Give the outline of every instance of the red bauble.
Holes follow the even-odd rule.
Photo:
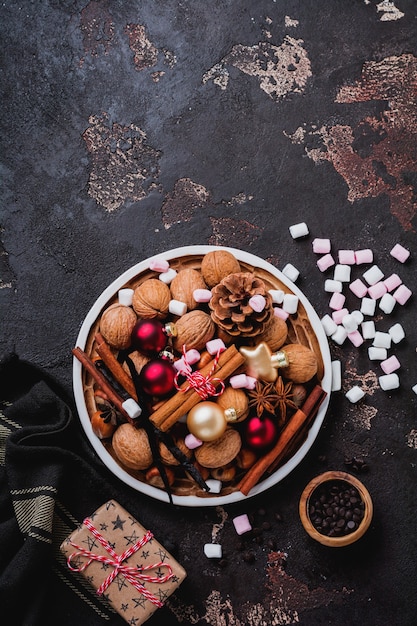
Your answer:
[[[143,390],[146,394],[153,396],[164,396],[174,390],[175,386],[174,381],[176,373],[172,365],[168,360],[160,359],[152,359],[141,369],[139,377],[140,383]]]
[[[167,343],[167,337],[164,329],[164,325],[158,320],[154,319],[141,319],[134,326],[131,337],[131,341],[134,348],[147,355],[153,355],[157,354],[163,350]]]
[[[255,451],[263,451],[271,447],[276,442],[278,435],[278,430],[274,421],[268,417],[261,417],[254,416],[245,421],[245,439],[247,446]]]

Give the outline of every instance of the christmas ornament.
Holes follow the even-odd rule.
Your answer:
[[[266,416],[261,418],[257,416],[255,416],[248,419],[245,423],[244,438],[248,447],[256,451],[264,451],[272,446],[276,442],[278,435],[278,430],[274,421]]]
[[[208,401],[204,401],[199,403],[190,410],[187,417],[187,426],[190,432],[196,437],[202,441],[212,441],[219,438],[226,431],[227,422],[224,410],[216,403]]]
[[[274,382],[278,375],[277,371],[273,365],[271,360],[272,354],[268,346],[265,342],[261,342],[255,347],[241,347],[240,350],[241,354],[245,357],[247,364],[247,374],[249,375],[267,382]]]
[[[247,374],[267,382],[273,382],[277,379],[278,373],[277,369],[284,369],[284,377],[295,383],[304,383],[309,381],[317,372],[318,366],[317,357],[311,349],[301,344],[289,344],[273,354],[266,342],[261,342],[255,347],[241,347],[240,352],[245,357],[247,364]]]
[[[162,324],[158,319],[140,319],[135,325],[132,330],[131,339],[132,346],[144,354],[149,355],[153,355],[157,354],[163,350],[167,343],[167,337],[175,335],[175,326],[172,324]]]
[[[175,377],[176,373],[169,360],[156,358],[149,361],[141,370],[139,376],[139,381],[142,388],[145,393],[152,396],[164,396],[175,390]]]

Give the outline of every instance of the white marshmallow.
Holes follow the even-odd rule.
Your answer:
[[[363,315],[372,316],[375,314],[376,304],[376,300],[371,298],[365,297],[363,297],[361,301],[361,305],[360,310]]]
[[[393,326],[389,328],[388,332],[390,335],[393,343],[397,344],[398,343],[403,339],[405,338],[405,332],[403,328],[400,323],[398,323],[393,325]]]
[[[368,320],[370,321],[363,322],[361,325],[362,335],[364,339],[373,339],[375,336],[375,324],[373,320]]]
[[[396,301],[394,297],[390,294],[389,293],[385,293],[382,297],[379,303],[379,308],[386,314],[390,314],[393,310],[396,303]]]
[[[391,346],[391,340],[392,342],[391,336],[389,333],[380,331],[376,331],[373,343],[373,346],[376,347],[389,349]]]
[[[342,322],[343,327],[347,330],[348,333],[355,331],[358,327],[358,324],[356,320],[352,314],[348,314],[343,317]]]
[[[381,388],[385,391],[387,391],[398,388],[400,385],[399,376],[395,373],[391,373],[389,374],[383,375],[379,377],[379,383]]]
[[[351,313],[352,316],[356,321],[358,325],[362,323],[364,319],[364,317],[361,311],[357,310],[353,310]]]
[[[142,409],[141,408],[133,398],[129,398],[122,403],[122,407],[130,417],[130,418],[135,419],[139,417],[142,413]]]
[[[284,297],[282,305],[283,310],[287,313],[292,314],[296,313],[297,311],[299,299],[297,295],[291,294],[285,294]]]
[[[346,398],[352,403],[356,403],[357,402],[365,396],[365,392],[358,386],[354,386],[345,394]]]
[[[378,347],[376,347],[372,346],[368,348],[368,356],[370,360],[385,360],[387,357],[387,349]]]
[[[383,279],[384,275],[383,273],[377,265],[373,265],[373,266],[363,273],[363,277],[369,285],[373,285],[377,283]]]
[[[351,266],[342,264],[337,264],[334,271],[334,280],[337,280],[343,282],[350,282],[351,274]]]
[[[285,293],[283,290],[269,290],[269,292],[272,298],[272,302],[275,304],[282,304],[283,302],[284,297]]]
[[[341,293],[343,289],[343,285],[341,281],[334,280],[330,279],[325,280],[325,284],[324,288],[326,292],[332,292],[330,293],[337,292]]]
[[[220,493],[222,486],[222,485],[221,481],[214,479],[207,479],[205,482],[206,484],[209,488],[209,492],[212,493]]]
[[[293,239],[303,237],[309,234],[309,230],[307,225],[304,221],[300,223],[296,224],[290,226],[289,229],[291,235]]]
[[[282,273],[293,282],[295,282],[298,278],[300,273],[298,269],[293,265],[291,263],[287,263],[284,268],[283,267]]]
[[[333,333],[335,333],[337,329],[337,325],[335,321],[330,317],[331,316],[327,314],[320,320],[326,335],[329,336],[333,335]]]
[[[345,328],[341,325],[338,325],[336,332],[331,335],[331,339],[336,343],[339,345],[342,345],[346,339],[348,334]]]
[[[166,284],[170,284],[177,274],[177,271],[172,268],[169,268],[166,272],[162,272],[159,276],[159,280],[160,280]]]
[[[184,315],[187,311],[187,304],[183,302],[174,299],[169,302],[169,313],[176,316],[180,316]]]
[[[207,558],[221,558],[222,556],[222,548],[221,544],[206,543],[208,544],[204,544],[204,553]]]
[[[341,366],[341,361],[339,360],[335,360],[331,362],[332,379],[331,386],[331,390],[334,391],[339,391],[341,388],[342,381]]]
[[[132,306],[134,290],[132,289],[125,288],[118,291],[118,300],[119,304],[126,306]]]

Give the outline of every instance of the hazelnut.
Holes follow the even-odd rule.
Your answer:
[[[116,303],[107,308],[103,313],[100,320],[100,332],[107,343],[116,350],[125,349],[130,346],[131,340],[131,335],[133,328],[138,318],[132,308]]]
[[[153,459],[148,437],[146,431],[142,428],[135,428],[131,423],[124,423],[118,427],[113,436],[112,441],[113,449],[119,461],[128,468],[136,470],[146,470],[152,463]]]
[[[236,458],[236,462],[238,467],[245,470],[249,469],[256,461],[258,457],[255,452],[247,448],[242,448]]]
[[[179,271],[172,281],[170,287],[172,298],[186,304],[188,311],[196,309],[200,304],[194,300],[193,293],[196,289],[208,289],[200,272],[191,268],[187,268]]]
[[[222,482],[229,482],[233,480],[236,474],[236,467],[231,463],[224,466],[212,469],[210,473],[213,478],[221,481]]]
[[[162,489],[165,489],[165,485],[159,469],[154,466],[147,470],[145,477],[146,482],[152,486]],[[165,473],[169,486],[171,486],[175,479],[175,475],[172,469],[168,467],[164,467]]]
[[[221,437],[213,441],[205,442],[194,451],[196,459],[203,467],[212,468],[217,468],[229,464],[236,457],[240,450],[242,443],[240,435],[236,429],[228,428]]]
[[[137,287],[134,291],[132,304],[134,309],[139,317],[149,319],[156,318],[161,320],[165,319],[168,314],[169,304],[171,297],[169,286],[159,280],[150,278],[146,280]]]
[[[173,339],[173,346],[176,351],[181,352],[184,345],[188,351],[191,349],[201,350],[205,347],[206,343],[213,338],[215,330],[215,325],[210,316],[202,310],[193,310],[180,317],[175,323],[177,335]]]
[[[201,264],[201,272],[204,280],[208,287],[211,288],[218,284],[221,280],[230,274],[236,273],[242,271],[239,262],[233,254],[225,250],[214,250],[204,255]]]
[[[249,400],[247,394],[241,389],[235,389],[232,387],[226,387],[223,393],[217,398],[217,402],[225,412],[233,408],[235,415],[226,416],[227,422],[235,423],[243,421],[249,415]]]

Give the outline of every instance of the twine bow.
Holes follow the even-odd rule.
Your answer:
[[[77,551],[72,553],[67,560],[68,567],[73,571],[78,572],[82,572],[94,561],[98,561],[104,563],[113,567],[113,569],[97,590],[97,594],[102,595],[113,581],[116,576],[120,573],[145,597],[158,607],[162,607],[163,603],[144,586],[143,582],[149,582],[162,584],[171,579],[173,575],[172,569],[170,565],[161,561],[156,563],[145,566],[130,566],[122,563],[153,538],[152,532],[148,530],[144,536],[126,550],[119,556],[105,538],[101,535],[88,518],[83,523],[106,550],[110,556],[96,554],[87,549],[82,547],[71,541],[70,543]],[[159,576],[144,574],[143,572],[155,568],[164,567],[168,570],[167,574]],[[75,567],[72,564],[72,560],[80,556],[87,557],[87,561],[82,565]]]
[[[193,371],[187,359],[185,345],[182,350],[184,367],[176,374],[174,381],[177,390],[184,393],[192,389],[204,400],[210,397],[220,396],[226,387],[222,379],[218,378],[212,378],[217,366],[221,351],[221,349],[218,350],[211,369],[207,376],[205,376],[198,370]],[[187,377],[188,385],[184,388],[179,385],[178,380],[181,375]],[[220,384],[220,388],[217,392],[215,383]]]

